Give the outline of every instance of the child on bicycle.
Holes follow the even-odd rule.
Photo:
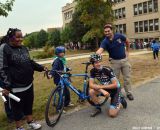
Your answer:
[[[66,58],[64,57],[65,55],[65,47],[61,46],[59,46],[55,48],[55,53],[56,57],[55,55],[54,60],[52,64],[52,69],[49,74],[51,77],[54,77],[54,81],[55,85],[59,85],[58,84],[60,80],[60,76],[53,70],[61,71],[65,71],[65,73],[67,69],[66,64]],[[70,101],[70,93],[68,88],[66,86],[64,90],[65,101],[64,105],[65,107],[69,106],[73,106],[72,102],[71,104]]]
[[[90,72],[90,78],[89,83],[90,89],[89,93],[93,102],[96,104],[96,108],[94,112],[91,115],[91,117],[93,117],[100,113],[101,113],[101,108],[98,104],[99,103],[98,100],[97,95],[101,93],[104,96],[108,98],[110,97],[111,99],[110,107],[108,112],[110,117],[115,117],[119,114],[118,113],[122,104],[123,108],[127,108],[127,103],[123,96],[121,96],[121,89],[119,81],[117,79],[114,74],[112,69],[110,67],[104,66],[101,65],[102,56],[98,54],[92,54],[90,57],[90,62],[92,63],[93,67]],[[95,80],[96,79],[99,83],[96,83]]]

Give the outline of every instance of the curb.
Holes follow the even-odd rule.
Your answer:
[[[134,85],[133,84],[133,89],[136,88],[141,87],[141,85],[143,85],[152,81],[160,77],[160,75],[156,76],[152,77],[154,78],[149,78],[145,80]]]

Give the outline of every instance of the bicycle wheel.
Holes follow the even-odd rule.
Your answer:
[[[101,106],[106,102],[108,98],[107,98],[101,94],[97,95],[97,96],[99,104],[95,104],[90,97],[88,98],[87,99],[89,103],[93,106],[99,105],[100,106]],[[87,83],[86,91],[86,95],[89,96],[89,83]]]
[[[63,111],[64,106],[64,102],[65,98],[64,100],[65,97],[63,95],[63,89],[62,91],[61,87],[57,86],[59,87],[57,87],[53,90],[52,91],[49,97],[46,105],[45,114],[45,118],[47,125],[52,127],[56,125],[60,118]]]

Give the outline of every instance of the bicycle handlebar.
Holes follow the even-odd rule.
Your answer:
[[[51,70],[53,71],[60,75],[66,74],[70,76],[73,75],[69,72],[65,72],[63,71]],[[46,76],[48,80],[49,78],[48,74],[50,70],[44,72],[44,78]]]
[[[18,102],[20,102],[20,98],[19,98],[14,95],[10,93],[7,95],[14,100]],[[2,97],[3,101],[5,101],[7,100],[3,98],[5,98],[2,94],[3,89],[0,87],[0,94]]]
[[[90,62],[84,62],[80,64],[90,65],[92,63]]]
[[[73,75],[69,72],[60,71],[56,70],[51,70],[53,71],[60,75],[66,74],[70,76]],[[84,62],[80,64],[85,64],[86,66],[85,73],[87,73],[88,67],[88,66],[92,64],[91,62]],[[49,74],[50,70],[48,70],[44,72],[44,78],[46,75],[47,79],[51,79],[49,78]],[[68,67],[68,71],[71,71],[70,67],[69,69]]]

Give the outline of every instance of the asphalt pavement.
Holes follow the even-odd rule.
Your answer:
[[[48,127],[45,122],[46,121],[42,121],[42,126],[43,124],[42,130],[160,130],[160,77],[133,89],[133,93],[136,100],[132,101],[127,100],[128,104],[128,108],[126,109],[122,109],[119,114],[116,118],[110,118],[107,114],[107,107],[108,103],[106,103],[103,107],[103,112],[95,117],[90,117],[90,113],[91,113],[93,109],[94,108],[90,106],[70,114],[63,114],[60,120],[56,126],[54,127]]]

